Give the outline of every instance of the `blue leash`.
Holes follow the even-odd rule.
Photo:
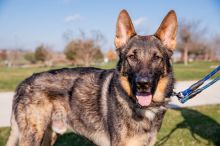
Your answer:
[[[202,79],[192,85],[188,88],[183,91],[179,92],[180,93],[173,92],[173,96],[176,96],[182,104],[183,103],[184,103],[190,99],[194,97],[198,94],[200,93],[207,88],[219,80],[220,80],[220,76],[217,77],[207,84],[200,88],[199,87],[206,81],[210,78],[220,70],[220,66],[219,66],[211,72]]]

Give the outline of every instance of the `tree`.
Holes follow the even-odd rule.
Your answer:
[[[74,61],[76,58],[77,48],[76,50],[77,45],[78,45],[76,41],[72,41],[68,43],[64,50],[64,53],[67,59],[71,61]]]
[[[107,57],[109,61],[115,61],[117,58],[116,52],[111,49],[109,49],[106,55],[106,57]]]
[[[205,27],[201,27],[201,22],[197,21],[198,22],[193,22],[182,20],[184,21],[181,21],[179,26],[178,41],[178,50],[181,52],[182,56],[183,61],[184,59],[184,64],[187,65],[188,63],[188,58],[189,54],[192,54],[197,57],[202,55],[205,56],[205,55],[210,49],[207,44],[208,44],[207,41],[205,41],[203,33],[204,35],[206,31],[206,29]]]
[[[94,57],[96,61],[100,62],[103,61],[104,56],[100,48],[96,48],[95,52],[96,52]]]
[[[212,41],[210,46],[212,47],[211,50],[211,60],[217,60],[217,58],[220,58],[220,34],[215,34],[212,39]]]
[[[5,50],[1,50],[0,53],[0,61],[4,61],[7,60],[7,51]]]
[[[23,57],[22,52],[22,50],[14,49],[15,50],[11,50],[9,51],[8,49],[7,54],[7,59],[6,63],[8,67],[11,67],[16,66],[20,64]]]
[[[24,59],[28,61],[33,64],[34,63],[36,63],[35,53],[31,52],[26,52],[28,53],[24,54]]]
[[[89,66],[92,63],[99,60],[103,59],[103,55],[99,46],[99,45],[96,44],[94,40],[90,39],[84,39],[86,40],[80,39],[75,39],[68,43],[64,50],[64,54],[66,55],[67,59],[68,59],[74,63],[74,64],[81,65]]]
[[[95,62],[103,61],[103,54],[100,47],[105,40],[104,36],[98,31],[91,31],[90,35],[88,35],[84,32],[81,30],[79,30],[80,35],[74,38],[73,36],[74,36],[72,31],[68,30],[63,36],[66,41],[70,41],[69,42],[64,49],[64,53],[65,55],[68,60],[72,61],[72,65],[73,64],[88,66]]]
[[[44,62],[50,58],[50,54],[48,50],[44,45],[41,45],[37,47],[35,51],[35,58],[37,61],[41,61]]]
[[[181,23],[183,24],[179,26],[181,26],[180,29],[180,35],[179,35],[182,42],[183,47],[184,51],[183,56],[184,60],[184,64],[187,65],[188,63],[188,48],[189,42],[191,39],[191,25],[189,24]]]

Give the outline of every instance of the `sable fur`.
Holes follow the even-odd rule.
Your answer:
[[[69,128],[76,133],[85,136],[97,145],[104,146],[135,146],[154,145],[156,139],[156,135],[160,128],[165,111],[166,99],[171,95],[174,84],[173,74],[170,59],[172,52],[167,46],[168,42],[160,39],[158,35],[142,36],[136,35],[128,13],[124,9],[120,14],[117,27],[116,38],[116,44],[119,60],[116,69],[106,70],[91,67],[87,68],[66,68],[34,74],[30,77],[26,79],[17,87],[13,102],[13,106],[11,122],[11,133],[8,141],[7,146],[15,146],[17,142],[22,146],[28,146],[53,145],[58,134],[62,134]],[[139,89],[137,87],[136,78],[144,76],[149,77],[149,88],[153,95],[152,103],[146,107],[140,106],[135,96]],[[119,32],[125,30],[128,34]],[[161,31],[163,24],[160,28],[160,33],[165,31]],[[171,21],[169,15],[167,17]],[[172,19],[174,14],[172,13]]]

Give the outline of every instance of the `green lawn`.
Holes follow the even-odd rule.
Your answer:
[[[157,146],[163,145],[164,146],[208,146],[206,145],[220,146],[220,105],[206,105],[208,106],[203,106],[190,108],[176,109],[168,110],[168,112],[167,112],[162,126],[160,132],[158,136]]]
[[[161,129],[158,135],[158,139],[156,145],[157,146],[208,146],[206,145],[213,146],[219,146],[220,144],[220,105],[209,105],[207,106],[203,106],[190,108],[178,109],[169,109],[165,116]],[[93,144],[87,140],[71,133],[67,133],[59,137],[55,145],[56,146],[77,146],[81,145],[86,146],[93,146]],[[7,138],[9,134],[9,128],[0,128],[0,146],[4,146]]]
[[[0,68],[0,91],[13,91],[19,83],[20,82],[27,77],[33,74],[34,73],[44,71],[51,69],[58,68],[62,68],[60,67],[55,67],[51,68],[47,67],[42,68],[43,67],[39,68]],[[174,64],[174,70],[175,76],[178,81],[181,80],[195,80],[200,79],[205,75],[210,72],[213,68],[209,68],[212,66],[215,66],[220,65],[220,62],[193,62],[195,63],[191,63],[187,66],[182,65],[184,64]],[[106,69],[113,68],[115,67],[115,63],[111,63],[107,64],[98,66],[95,67],[105,68]]]
[[[177,80],[197,80],[202,78],[214,69],[214,67],[219,66],[220,64],[220,62],[192,62],[194,63],[189,63],[189,65],[187,66],[182,65],[184,64],[174,64],[174,73]],[[216,75],[220,75],[220,73],[219,73]]]

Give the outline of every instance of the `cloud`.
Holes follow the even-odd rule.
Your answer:
[[[140,17],[136,19],[133,21],[133,22],[136,32],[142,35],[145,34],[149,33],[151,29],[151,25],[148,21],[147,23],[147,18],[145,17]]]
[[[70,15],[65,17],[64,21],[68,23],[73,22],[80,21],[82,17],[78,14],[73,14],[75,15]]]
[[[143,25],[146,21],[146,17],[142,17],[135,19],[133,22],[135,27],[139,27]]]

